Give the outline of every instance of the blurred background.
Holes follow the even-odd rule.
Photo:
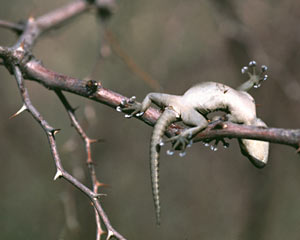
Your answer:
[[[70,21],[61,28],[52,30],[39,39],[34,49],[35,56],[43,61],[45,66],[60,73],[80,78],[90,77],[101,82],[103,86],[126,96],[136,95],[138,100],[142,100],[147,93],[159,89],[167,93],[180,94],[196,83],[204,81],[218,81],[237,88],[245,79],[239,70],[251,60],[267,65],[269,78],[261,87],[250,91],[258,105],[257,113],[270,127],[299,128],[300,79],[300,33],[299,29],[300,5],[299,1],[219,0],[172,0],[159,1],[134,0],[129,1],[118,1],[113,16],[104,24],[97,19],[93,10]],[[149,144],[152,128],[135,119],[125,119],[124,115],[104,105],[67,93],[67,97],[74,107],[79,107],[77,115],[90,137],[103,139],[105,141],[92,146],[98,179],[111,187],[100,190],[109,195],[101,201],[114,227],[128,239],[162,239],[189,240],[200,239],[219,240],[263,240],[300,239],[300,158],[291,147],[271,144],[268,164],[263,170],[256,169],[240,152],[236,140],[230,140],[230,149],[223,149],[220,145],[218,151],[214,152],[199,143],[193,145],[184,158],[165,155],[168,145],[162,149],[160,169],[160,182],[162,213],[162,223],[160,227],[156,227],[149,175]],[[7,119],[20,108],[22,104],[15,81],[4,67],[0,67],[0,134],[0,213],[0,239],[95,239],[95,226],[94,213],[87,198],[64,180],[53,181],[55,169],[46,137],[40,126],[26,112],[11,120]],[[90,187],[86,168],[84,147],[74,130],[62,105],[53,92],[34,82],[26,81],[32,102],[52,126],[62,129],[56,139],[64,167]],[[26,19],[30,16],[40,16],[71,1],[64,0],[44,1],[33,0],[21,1],[1,1],[0,19],[16,22]],[[0,28],[0,46],[12,46],[17,39],[14,33]]]

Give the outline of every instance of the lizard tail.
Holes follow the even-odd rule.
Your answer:
[[[178,114],[174,111],[166,108],[157,121],[154,127],[154,128],[151,139],[150,150],[150,163],[152,191],[155,209],[156,215],[156,221],[159,226],[160,224],[160,207],[159,186],[159,153],[161,145],[160,144],[162,140],[162,136],[164,135],[166,129],[170,124],[176,120]]]

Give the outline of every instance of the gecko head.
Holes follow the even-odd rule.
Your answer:
[[[239,142],[240,147],[242,154],[248,158],[257,168],[262,168],[266,165],[268,160],[269,146],[269,142],[267,142],[256,140],[240,139]],[[258,119],[256,119],[253,125],[255,126],[262,127],[267,127],[267,126],[262,120]]]

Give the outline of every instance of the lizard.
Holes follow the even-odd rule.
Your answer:
[[[172,150],[183,150],[191,144],[191,140],[193,136],[208,126],[209,122],[207,115],[212,112],[217,111],[221,111],[226,113],[226,119],[231,122],[266,128],[268,126],[256,116],[256,108],[254,99],[248,92],[252,87],[256,88],[260,86],[262,81],[266,80],[269,76],[265,74],[268,66],[262,65],[259,73],[256,72],[256,61],[250,61],[248,66],[242,68],[242,74],[248,74],[248,80],[236,89],[234,89],[221,83],[211,82],[203,82],[196,85],[187,90],[182,96],[162,93],[151,93],[147,94],[142,103],[137,102],[134,96],[128,100],[123,100],[117,108],[118,111],[131,112],[124,117],[129,118],[134,116],[141,117],[148,108],[153,103],[164,110],[155,124],[152,134],[150,146],[150,168],[153,197],[156,215],[156,222],[160,226],[160,212],[159,181],[159,154],[161,146],[163,146],[165,142],[169,141],[173,142]],[[267,142],[255,140],[239,139],[239,143],[242,154],[246,156],[256,167],[261,168],[266,165],[268,159],[269,143]],[[164,142],[162,138],[168,126],[172,123],[177,121],[181,121],[186,125],[191,127],[180,132],[180,134],[173,137]]]

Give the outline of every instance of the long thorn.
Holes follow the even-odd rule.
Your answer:
[[[14,114],[9,117],[9,119],[11,119],[15,117],[21,113],[26,110],[28,110],[25,104],[23,104],[23,106]]]

